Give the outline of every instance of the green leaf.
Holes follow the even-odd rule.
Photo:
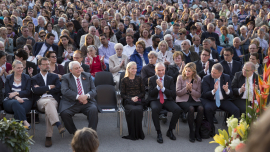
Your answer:
[[[228,143],[228,134],[224,128],[223,133],[224,138]]]

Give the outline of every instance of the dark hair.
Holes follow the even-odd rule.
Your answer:
[[[24,46],[27,46],[30,52],[29,54],[32,56],[33,56],[32,52],[32,48],[33,49],[31,45],[27,44]]]
[[[50,55],[53,53],[57,54],[56,55],[58,54],[54,51],[47,51],[47,54],[46,52],[45,57],[50,58]]]
[[[72,26],[74,30],[74,26],[73,22],[67,22],[66,25],[67,28]]]
[[[27,60],[28,58],[28,53],[24,50],[22,48],[18,49],[15,53],[15,56],[19,57],[20,59],[22,56],[23,60]]]
[[[161,38],[159,36],[155,35],[152,37],[152,41],[154,41],[158,38]]]
[[[44,18],[47,18],[50,21],[50,17],[49,16],[44,16]],[[45,19],[46,20],[46,19]]]
[[[128,24],[131,25],[132,25],[134,32],[137,31],[137,28],[135,24],[133,23]]]
[[[197,27],[194,25],[193,24],[190,28],[190,32],[192,30],[197,30]]]
[[[215,41],[217,40],[213,37],[209,37],[206,39],[212,40],[210,41]]]
[[[43,57],[38,60],[38,65],[41,65],[41,62],[44,61],[48,61],[48,58],[47,57]],[[51,52],[50,50],[49,52]]]
[[[3,58],[1,57],[6,56],[6,53],[4,51],[0,51],[0,58]]]
[[[66,35],[61,35],[63,36],[60,36],[58,44],[58,46],[63,46],[62,42],[62,38],[68,38],[66,39],[70,42],[67,43],[72,44],[70,40],[70,37]]]
[[[111,26],[107,25],[105,25],[104,28],[107,26],[108,26],[109,30],[110,30],[109,34],[109,38],[112,38],[110,37],[114,36],[113,30],[112,30]]]
[[[21,32],[24,28],[28,28],[28,26],[22,26],[21,28]]]
[[[51,33],[47,33],[45,39],[49,39],[51,36],[54,37],[55,37],[55,35]]]
[[[258,61],[259,58],[259,54],[257,53],[251,53],[250,56],[255,56]]]
[[[175,27],[180,27],[180,24],[176,23],[174,25],[173,23],[173,27],[177,26]]]
[[[126,37],[128,36],[132,38],[133,40],[134,38],[134,36],[129,34],[127,34]]]
[[[211,50],[207,49],[203,49],[202,52],[205,51],[209,53],[209,56],[211,54]]]
[[[218,20],[222,22],[224,21],[221,19],[216,19]]]
[[[10,23],[5,26],[6,27],[12,27],[12,31],[13,29],[12,23],[11,25]]]
[[[51,24],[53,29],[53,24],[51,22],[47,22],[47,23],[44,28],[47,30],[48,25]]]
[[[234,50],[231,48],[225,48],[224,52],[225,51],[232,53],[230,54],[233,55],[234,54]]]
[[[85,13],[89,16],[89,20],[87,20],[87,21],[89,24],[92,18],[90,14],[89,13]]]
[[[102,33],[104,34],[100,34],[99,37],[104,36],[105,36],[105,39],[106,37],[107,39],[106,34]]]

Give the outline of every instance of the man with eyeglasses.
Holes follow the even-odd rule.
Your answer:
[[[89,33],[82,35],[80,39],[80,47],[81,49],[85,42],[85,36],[88,34],[90,34],[94,36],[94,40],[95,44],[94,45],[98,47],[102,44],[101,43],[98,36],[96,35],[97,31],[95,27],[96,26],[90,26],[89,29]]]
[[[215,63],[213,60],[209,60],[210,58],[210,52],[212,52],[208,49],[203,49],[200,55],[200,60],[195,61],[197,74],[201,77],[201,79],[205,76],[210,74],[212,72],[210,71],[212,67]]]
[[[183,55],[183,60],[185,63],[186,64],[190,62],[193,62],[199,60],[199,56],[196,52],[192,52],[188,49],[190,49],[190,44],[189,40],[184,40],[181,44],[182,51]]]
[[[79,31],[78,29],[77,35],[75,41],[79,47],[81,36],[89,33],[89,29],[88,31],[89,26],[89,22],[85,19],[83,19],[82,22],[82,27]]]
[[[33,53],[34,51],[33,55],[36,56],[37,59],[39,59],[45,56],[45,54],[49,51],[56,51],[54,52],[58,53],[58,47],[55,43],[54,45],[54,41],[55,37],[54,34],[50,33],[48,33],[45,38],[45,41],[43,42],[37,42],[33,47]]]
[[[258,53],[260,61],[260,64],[262,64],[262,62],[265,56],[263,53],[259,53],[257,52],[259,51],[259,47],[255,44],[253,43],[249,45],[249,53],[244,56],[242,61],[243,65],[244,63],[249,61],[250,55],[252,53]]]
[[[90,69],[89,65],[83,63],[82,60],[83,62],[82,52],[80,50],[76,50],[73,54],[73,61],[77,61],[79,62],[81,67],[82,67],[83,72],[88,72],[89,74],[90,70]],[[71,61],[69,61],[65,63],[64,67],[65,73],[70,73],[69,64]]]
[[[31,39],[32,40],[32,44],[30,45],[34,46],[36,42],[35,41],[32,37],[29,36],[29,31],[27,26],[22,26],[21,29],[22,33],[22,37],[21,35],[18,39],[17,37],[16,43],[16,47],[17,49],[22,48],[23,48],[23,47],[26,43],[28,39]]]
[[[59,119],[57,109],[59,101],[60,103],[60,98],[61,86],[60,81],[58,77],[58,75],[50,73],[50,66],[49,61],[46,57],[42,57],[44,58],[39,59],[38,64],[40,71],[40,73],[39,73],[33,77],[32,78],[32,88],[34,95],[34,99],[37,103],[37,107],[39,111],[45,112],[46,128],[46,134],[45,147],[49,147],[52,146],[52,140],[51,140],[53,133],[53,126],[55,125],[57,128],[60,134],[64,133],[66,131],[64,127],[62,125]]]
[[[242,69],[243,70],[236,73],[235,74],[234,78],[232,81],[232,88],[234,96],[233,101],[234,99],[233,103],[240,109],[240,114],[245,113],[246,111],[246,100],[250,101],[251,102],[255,102],[253,101],[254,95],[254,87],[258,88],[258,76],[255,72],[255,64],[251,62],[246,62],[243,67]]]
[[[242,68],[241,64],[242,66],[241,62],[234,60],[233,61],[234,51],[230,48],[226,48],[224,51],[223,56],[224,54],[224,60],[220,62],[223,67],[224,70],[223,73],[230,75],[230,79],[233,80],[235,73],[241,71],[241,66]]]

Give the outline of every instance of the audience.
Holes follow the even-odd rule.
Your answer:
[[[140,75],[142,67],[148,64],[149,62],[148,57],[148,53],[145,48],[146,48],[145,46],[145,42],[143,41],[137,41],[136,44],[136,48],[130,58],[130,61],[134,61],[137,65],[137,75]]]
[[[178,75],[181,75],[183,70],[185,66],[185,62],[181,59],[183,59],[183,53],[180,51],[175,51],[173,55],[173,58],[174,64],[168,66],[166,73],[169,76],[173,77],[174,82],[176,83],[176,82]]]
[[[51,73],[58,75],[58,76],[61,81],[62,76],[65,74],[64,67],[60,64],[58,64],[56,63],[57,59],[56,52],[52,51],[48,51],[45,56],[46,56],[46,57],[48,60],[50,65],[48,66],[50,66],[49,71]]]
[[[23,65],[23,73],[29,75],[31,77],[37,74],[37,67],[33,62],[27,61],[28,57],[28,55],[26,51],[22,49],[17,49],[19,50],[15,52],[15,59],[21,61]]]

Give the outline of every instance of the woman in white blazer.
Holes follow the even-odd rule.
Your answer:
[[[158,49],[161,50],[157,53],[158,57],[157,62],[162,62],[166,65],[172,65],[174,64],[173,57],[173,53],[170,51],[168,51],[168,45],[166,41],[164,40],[160,42],[158,46]]]
[[[126,66],[128,63],[128,57],[126,55],[122,54],[123,50],[123,45],[120,43],[116,43],[118,44],[115,44],[114,48],[116,52],[116,54],[109,57],[109,69],[110,71],[113,75],[114,81],[116,81],[116,89],[120,88],[119,87],[119,84],[120,76],[122,72],[125,72]]]

